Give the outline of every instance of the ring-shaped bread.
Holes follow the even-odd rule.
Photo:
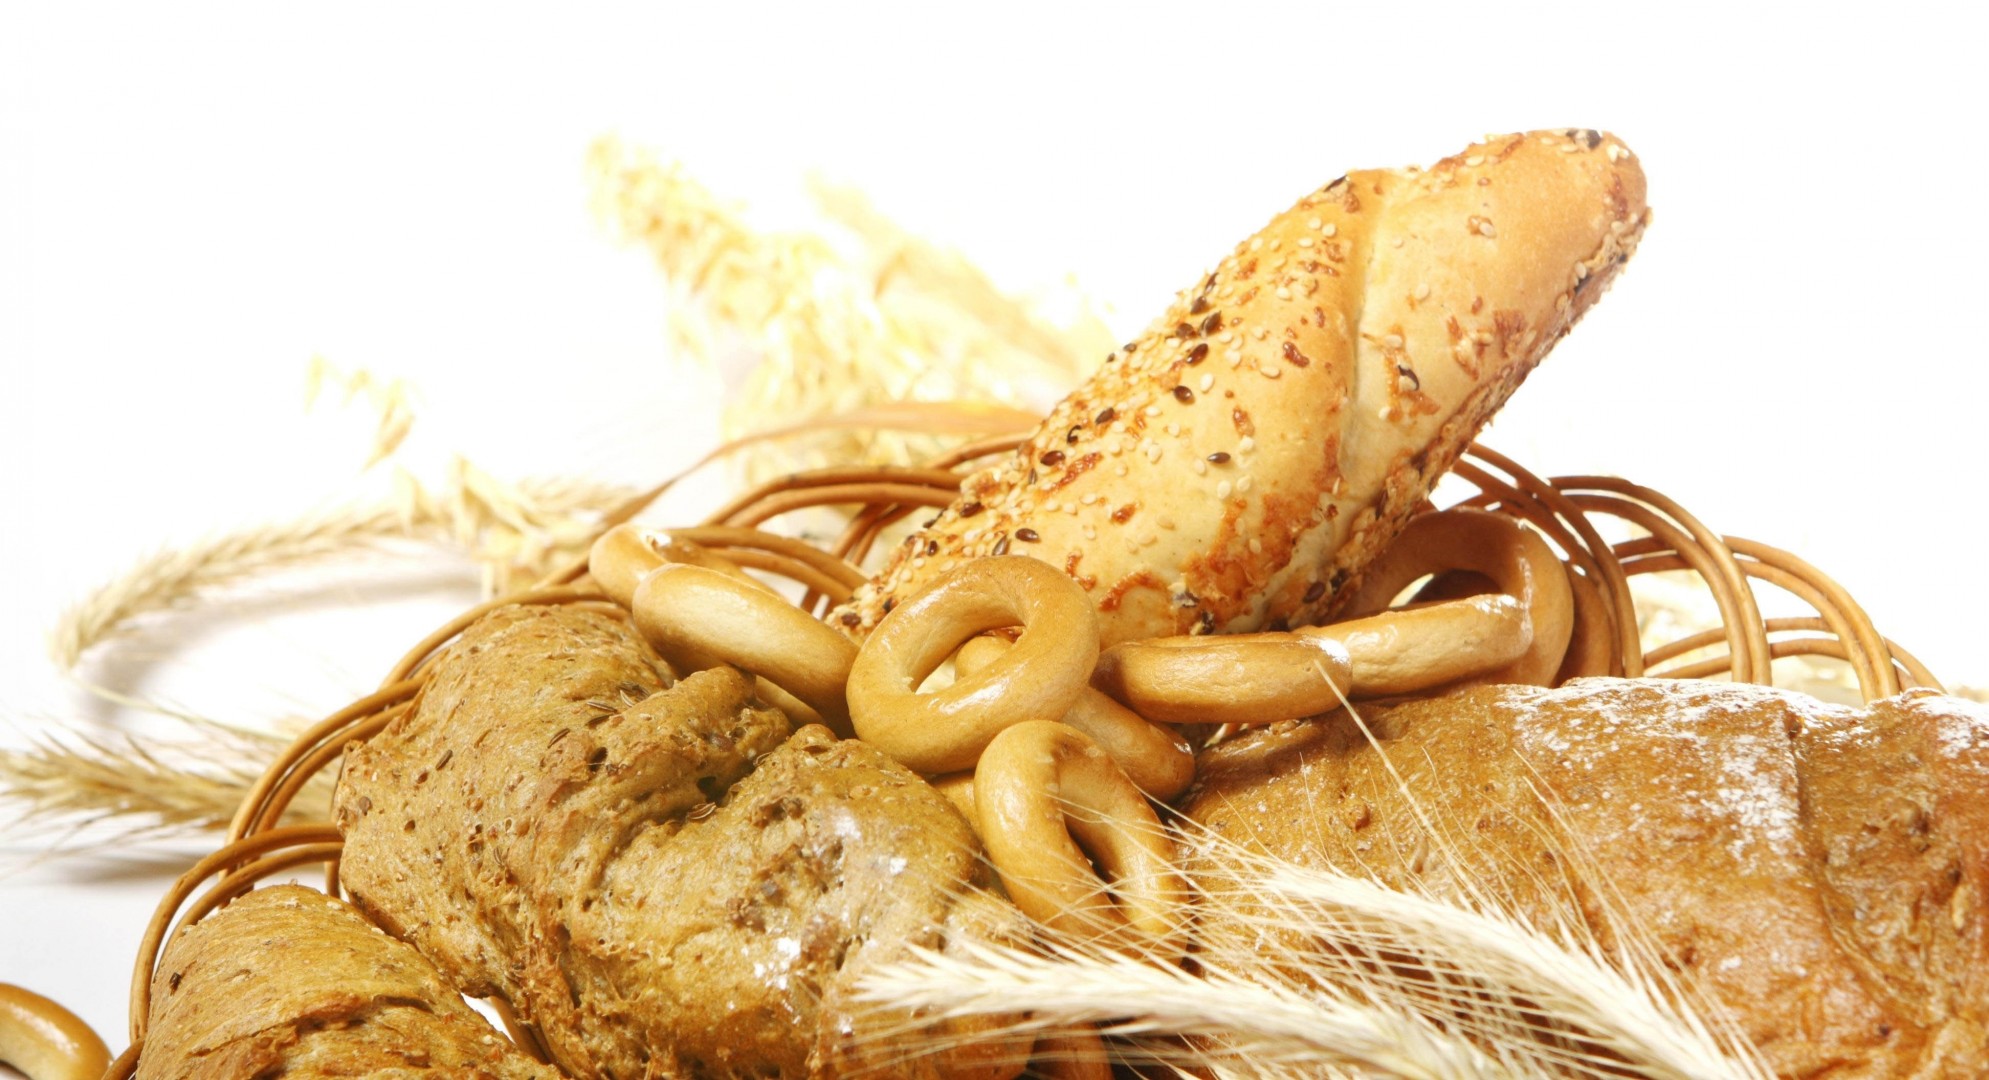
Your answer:
[[[1144,797],[1102,748],[1082,733],[1062,723],[1029,720],[1001,731],[982,753],[974,774],[973,790],[981,838],[1009,896],[1025,913],[1052,928],[1152,956],[1177,957],[1181,954],[1183,881],[1176,869],[1174,845]],[[1102,882],[1094,863],[1110,876]]]
[[[797,698],[819,714],[832,730],[845,737],[852,733],[844,692],[858,649],[849,639],[767,590],[718,571],[691,564],[663,563],[644,576],[636,587],[631,606],[637,628],[660,655],[681,670],[701,670],[723,662],[757,675]]]
[[[1523,653],[1510,661],[1472,674],[1480,682],[1552,685],[1569,645],[1574,626],[1573,596],[1565,568],[1544,539],[1512,517],[1472,508],[1456,508],[1415,517],[1369,568],[1345,607],[1344,614],[1354,618],[1382,613],[1401,591],[1423,576],[1461,569],[1486,576],[1501,592],[1516,599],[1525,612],[1531,635]],[[1335,626],[1330,623],[1322,632],[1333,635]],[[1411,689],[1430,689],[1435,683]]]
[[[1150,797],[1164,801],[1184,791],[1194,778],[1193,748],[1177,731],[1152,723],[1096,689],[1087,687],[1060,721],[1088,735],[1106,751],[1137,787]],[[956,672],[967,677],[987,668],[1006,653],[1011,643],[997,635],[981,635],[961,646],[954,658]]]
[[[1092,683],[1139,714],[1164,723],[1261,724],[1323,713],[1339,707],[1350,681],[1350,661],[1346,649],[1328,637],[1281,632],[1169,637],[1119,644],[1101,653]]]
[[[1046,563],[1024,556],[1003,556],[969,560],[888,613],[864,643],[850,672],[846,697],[856,734],[919,773],[930,774],[973,768],[990,741],[1005,728],[1027,720],[1057,720],[1080,698],[1098,656],[1096,615],[1090,599],[1070,577]],[[1022,626],[1015,644],[993,664],[936,692],[920,693],[918,687],[965,642],[986,631]]]

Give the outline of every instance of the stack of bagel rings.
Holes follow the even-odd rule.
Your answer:
[[[1329,712],[1349,701],[1399,696],[1479,682],[1552,683],[1577,674],[1596,649],[1574,648],[1576,622],[1570,573],[1543,539],[1511,516],[1462,508],[1420,515],[1372,568],[1338,622],[1279,631],[1134,640],[1102,650],[1094,602],[1068,574],[1032,557],[1006,554],[969,560],[897,604],[861,642],[811,615],[727,557],[685,536],[617,525],[594,544],[587,568],[605,594],[629,609],[640,632],[670,664],[686,672],[728,663],[756,676],[763,696],[795,717],[864,740],[936,783],[974,825],[1008,894],[1026,914],[1055,929],[1160,957],[1182,954],[1184,886],[1170,839],[1152,805],[1180,794],[1194,778],[1190,735]],[[1424,592],[1396,607],[1397,594],[1426,579]]]

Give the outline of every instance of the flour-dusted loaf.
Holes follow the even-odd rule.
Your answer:
[[[1422,882],[1440,892],[1460,873],[1546,927],[1573,901],[1607,943],[1626,923],[1641,928],[1663,961],[1695,977],[1731,1010],[1781,1077],[1982,1077],[1989,1067],[1989,709],[1921,690],[1852,710],[1769,688],[1688,681],[1579,679],[1557,690],[1501,685],[1361,712],[1379,739],[1373,745],[1343,716],[1278,724],[1208,751],[1186,813],[1219,834],[1293,861]],[[1459,856],[1440,860],[1383,760],[1384,751]]]
[[[1241,245],[1052,412],[1019,452],[964,482],[959,500],[903,545],[875,586],[860,592],[840,617],[855,634],[867,632],[890,606],[965,557],[1008,552],[1032,555],[1062,568],[1089,590],[1101,613],[1103,643],[1191,632],[1230,632],[1315,622],[1327,614],[1491,414],[1606,287],[1635,248],[1647,220],[1644,179],[1636,160],[1613,135],[1578,129],[1492,137],[1426,169],[1353,172],[1312,193]]]

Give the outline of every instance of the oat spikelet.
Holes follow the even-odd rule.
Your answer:
[[[665,166],[603,139],[589,155],[596,211],[618,234],[648,249],[688,302],[675,323],[679,348],[709,361],[726,334],[746,343],[760,358],[727,408],[729,436],[775,420],[792,421],[896,401],[981,401],[1040,406],[1072,386],[1105,350],[1086,343],[1107,340],[1092,319],[1080,330],[1050,326],[1024,306],[1001,295],[963,261],[914,240],[846,197],[823,197],[855,224],[858,251],[847,256],[822,235],[807,233],[762,234],[677,166]],[[793,446],[759,448],[748,463],[754,477],[825,462],[908,462],[936,453],[939,443],[894,433],[844,431],[818,442],[808,454]]]

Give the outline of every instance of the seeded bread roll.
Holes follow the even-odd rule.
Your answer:
[[[1492,138],[1430,168],[1352,173],[1309,195],[1244,243],[1053,412],[1013,457],[966,480],[959,500],[903,545],[886,571],[841,612],[842,625],[865,634],[891,605],[965,558],[1006,552],[1032,555],[1061,567],[1089,591],[1101,612],[1102,643],[1189,632],[1232,632],[1317,622],[1333,609],[1489,416],[1603,290],[1632,252],[1647,220],[1642,171],[1620,141],[1596,131],[1568,130]]]
[[[1448,893],[1464,883],[1549,928],[1572,906],[1610,949],[1620,926],[1637,926],[1662,963],[1694,979],[1718,996],[1779,1077],[1989,1077],[1989,709],[1920,689],[1852,710],[1779,690],[1701,681],[1577,679],[1558,689],[1502,685],[1360,711],[1376,742],[1340,716],[1272,725],[1205,752],[1184,813],[1217,834],[1300,864],[1355,870]],[[1431,857],[1422,820],[1440,821],[1453,860]]]

